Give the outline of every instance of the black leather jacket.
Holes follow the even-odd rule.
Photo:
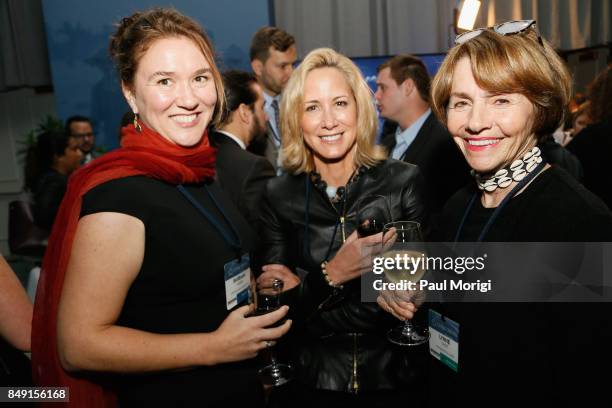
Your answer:
[[[327,284],[321,272],[321,264],[327,253],[342,211],[342,202],[333,206],[325,193],[316,187],[309,174],[291,175],[287,174],[269,181],[264,196],[261,210],[263,255],[259,261],[265,264],[279,262],[302,276],[302,284],[285,294],[286,300],[291,306],[290,314],[294,324],[289,336],[284,340],[300,381],[310,387],[329,390],[354,392],[372,390],[396,389],[421,380],[424,363],[428,353],[426,345],[408,349],[394,346],[386,340],[386,331],[400,322],[373,303],[362,303],[359,278],[347,283],[342,290],[336,291]],[[421,194],[423,182],[417,167],[403,162],[389,159],[371,168],[362,168],[348,185],[345,197],[344,226],[339,225],[331,249],[330,260],[343,243],[342,226],[347,238],[355,229],[355,215],[358,198],[371,193],[389,197],[393,220],[425,221],[425,211]]]

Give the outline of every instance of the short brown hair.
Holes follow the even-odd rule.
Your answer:
[[[152,43],[160,39],[179,37],[184,37],[193,41],[202,52],[210,67],[214,79],[217,96],[217,101],[213,115],[213,124],[219,121],[224,111],[225,100],[223,86],[220,73],[215,62],[215,53],[211,42],[200,25],[190,18],[171,8],[154,8],[144,12],[137,12],[128,17],[123,18],[117,25],[117,31],[110,37],[109,52],[117,68],[121,83],[128,88],[133,88],[134,77],[140,60],[150,47]]]
[[[284,52],[296,43],[293,36],[280,28],[267,26],[259,29],[253,36],[250,48],[250,60],[252,61],[256,59],[264,63],[266,62],[270,55],[270,47],[273,47],[276,51]]]
[[[474,78],[479,87],[493,93],[518,93],[523,95],[534,105],[533,132],[541,139],[554,131],[562,121],[571,97],[571,77],[564,63],[552,47],[544,39],[541,44],[537,34],[533,29],[520,34],[504,36],[487,30],[476,37],[451,49],[432,81],[432,109],[440,120],[445,124],[447,119],[447,107],[450,97],[454,70],[461,59],[468,58]]]
[[[314,170],[313,154],[306,144],[300,126],[300,119],[304,110],[303,92],[307,75],[314,70],[321,68],[335,68],[343,75],[352,91],[357,106],[357,126],[355,166],[372,166],[386,157],[385,151],[374,143],[378,122],[372,92],[356,65],[348,58],[329,48],[320,48],[311,51],[293,73],[283,92],[280,110],[280,123],[282,138],[282,149],[283,167],[292,174],[297,174]]]
[[[398,55],[386,61],[378,67],[377,72],[380,73],[383,69],[388,68],[390,69],[390,75],[399,86],[407,79],[412,79],[417,87],[420,97],[425,101],[429,103],[430,99],[430,88],[431,80],[423,61],[414,56],[406,54]]]

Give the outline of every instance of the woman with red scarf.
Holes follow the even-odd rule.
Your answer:
[[[70,388],[70,406],[115,406],[140,406],[235,405],[246,402],[262,406],[262,393],[251,358],[289,330],[290,320],[276,328],[266,328],[287,314],[286,307],[263,316],[246,318],[251,308],[243,305],[248,298],[250,276],[248,256],[251,238],[247,224],[213,180],[216,156],[208,141],[206,130],[211,121],[216,122],[224,110],[223,90],[210,42],[198,24],[172,9],[155,9],[123,18],[111,40],[110,51],[118,67],[123,93],[137,119],[123,130],[122,148],[90,163],[72,176],[51,236],[36,299],[32,345],[35,382],[42,386],[66,386]]]

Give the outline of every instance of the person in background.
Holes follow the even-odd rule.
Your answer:
[[[390,157],[417,165],[423,174],[428,202],[431,213],[439,213],[448,198],[469,180],[469,169],[445,128],[431,112],[429,91],[430,87],[430,77],[424,64],[419,58],[409,55],[397,55],[378,67],[377,86],[375,97],[382,117],[398,124],[390,133],[382,135],[381,144],[388,149]]]
[[[290,319],[278,327],[268,328],[287,314],[287,306],[263,316],[246,317],[255,307],[246,304],[251,281],[248,259],[253,237],[246,221],[214,180],[216,151],[209,145],[207,126],[217,123],[225,109],[223,86],[210,40],[196,22],[173,9],[157,8],[123,17],[112,36],[109,49],[118,71],[123,94],[136,118],[133,124],[123,128],[122,147],[91,162],[73,176],[47,249],[35,302],[32,343],[33,370],[37,386],[70,386],[70,406],[85,407],[117,406],[125,407],[138,406],[263,406],[263,391],[252,359],[290,329]]]
[[[250,48],[251,67],[264,93],[264,108],[268,118],[268,128],[267,137],[256,139],[251,145],[251,151],[266,157],[277,170],[280,166],[279,153],[282,139],[279,127],[280,120],[279,113],[279,106],[282,92],[288,81],[293,71],[293,66],[297,59],[297,51],[294,37],[280,28],[274,27],[262,27],[253,36]]]
[[[587,101],[580,105],[577,109],[572,115],[572,122],[571,137],[565,142],[565,146],[579,133],[585,128],[592,123],[592,121],[589,115],[590,113],[590,103],[591,102]]]
[[[475,175],[475,181],[452,196],[442,212],[437,239],[443,242],[524,242],[612,242],[612,216],[603,202],[562,169],[547,162],[536,145],[561,124],[571,93],[571,78],[565,64],[550,45],[538,33],[533,19],[503,23],[491,29],[479,29],[459,35],[432,82],[432,110],[447,127]],[[595,344],[606,344],[611,337],[610,311],[607,304],[535,303],[444,303],[430,308],[445,318],[458,323],[458,369],[452,370],[436,359],[432,359],[432,406],[514,406],[524,404],[526,395],[531,405],[544,407],[579,406],[586,396],[592,401],[606,400],[607,389],[599,373],[609,366],[609,356],[601,357]],[[537,262],[554,266],[563,254],[551,250],[552,254],[537,254]],[[571,266],[585,254],[579,252],[561,267]],[[525,293],[537,288],[525,286],[520,289]],[[528,271],[536,275],[543,270]],[[511,387],[521,392],[508,392]],[[486,271],[480,278],[487,279]]]
[[[612,149],[612,63],[599,74],[589,86],[588,91],[589,106],[588,113],[591,123],[578,133],[572,141],[567,146],[569,150],[579,158],[584,167],[584,185],[602,199],[611,210],[612,208],[612,184],[607,178],[603,166],[610,161]]]
[[[34,222],[43,230],[50,232],[67,187],[69,177],[80,165],[83,155],[79,147],[79,140],[75,137],[66,136],[65,132],[58,130],[49,130],[38,135],[35,145],[31,146],[27,153],[25,167],[25,190],[32,192]]]
[[[256,79],[252,74],[242,71],[228,71],[223,74],[223,78],[227,107],[227,113],[215,131],[210,133],[211,144],[217,148],[217,160],[216,165],[217,177],[221,186],[230,196],[234,203],[256,231],[259,218],[259,208],[266,181],[275,175],[274,169],[268,160],[245,150],[251,141],[266,134],[267,130],[267,115],[263,109],[264,103],[263,91]]]
[[[83,153],[82,164],[86,164],[93,160],[101,155],[95,150],[95,134],[93,130],[93,126],[91,120],[87,117],[79,115],[75,115],[67,119],[65,126],[69,136],[75,138],[79,141],[79,147],[82,153]]]
[[[275,390],[271,399],[280,406],[388,406],[408,401],[416,408],[424,404],[426,346],[418,346],[406,353],[394,347],[386,338],[387,331],[398,323],[392,316],[410,320],[417,309],[413,303],[391,299],[379,299],[379,304],[361,302],[361,274],[371,271],[370,256],[381,250],[382,229],[371,231],[370,236],[358,235],[358,200],[374,195],[382,196],[381,209],[388,219],[377,219],[381,225],[394,219],[427,223],[426,209],[423,199],[423,182],[417,166],[387,158],[384,149],[375,145],[377,118],[371,92],[359,70],[350,59],[328,48],[320,48],[310,52],[293,74],[284,92],[281,104],[281,129],[283,133],[283,167],[287,174],[269,180],[264,194],[261,212],[261,262],[263,272],[257,282],[274,277],[282,280],[296,320],[296,328],[288,345],[297,373],[295,382],[286,389]]]

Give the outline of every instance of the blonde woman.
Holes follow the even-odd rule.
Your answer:
[[[385,336],[389,328],[398,323],[392,315],[402,319],[412,318],[416,308],[412,303],[380,300],[380,305],[361,303],[360,276],[369,269],[368,257],[382,240],[382,233],[360,238],[356,231],[357,200],[367,195],[386,196],[392,219],[424,222],[425,210],[422,203],[420,174],[416,166],[385,158],[385,153],[375,145],[376,115],[372,94],[356,66],[346,57],[330,49],[321,48],[309,53],[294,73],[284,91],[281,105],[282,155],[286,175],[270,181],[265,192],[262,212],[264,277],[276,277],[284,280],[299,326],[294,335],[291,347],[297,375],[290,397],[292,404],[326,405],[333,403],[344,406],[349,403],[367,403],[371,406],[396,400],[401,393],[412,393],[411,401],[418,406],[421,375],[420,358],[427,354],[425,346],[407,356],[393,351]],[[300,270],[303,280],[297,277]]]

